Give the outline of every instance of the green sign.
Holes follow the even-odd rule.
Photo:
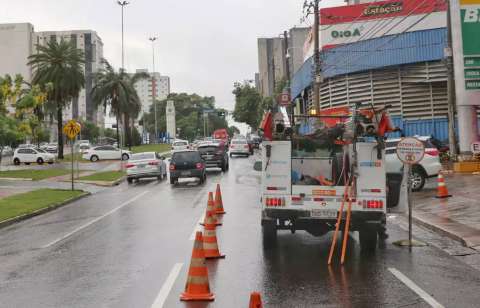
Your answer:
[[[480,79],[480,69],[465,69],[465,79]]]
[[[464,59],[464,66],[467,67],[480,67],[480,58],[476,58],[468,57]]]
[[[478,39],[480,31],[480,0],[479,2],[472,5],[462,5],[461,10],[461,20],[462,34],[463,44],[464,56],[475,55],[480,55],[480,40]],[[478,1],[467,1],[471,4],[471,2],[476,2]]]
[[[465,88],[468,90],[476,90],[480,89],[480,81],[476,81],[468,80],[465,83]]]

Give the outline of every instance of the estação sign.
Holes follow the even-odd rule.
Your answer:
[[[365,8],[363,14],[365,16],[385,15],[388,14],[401,12],[403,9],[403,2],[391,2],[393,3],[389,3],[380,5],[372,5]]]

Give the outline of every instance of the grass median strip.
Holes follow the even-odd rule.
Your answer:
[[[86,194],[82,191],[78,191],[49,189],[41,189],[33,191],[15,195],[0,199],[0,222],[4,221],[8,219],[27,214],[46,208],[60,204],[68,200]]]
[[[0,171],[0,178],[21,178],[32,179],[35,181],[42,180],[47,178],[65,175],[70,173],[70,171],[65,169],[51,169],[35,170],[28,169],[24,170],[20,170]]]
[[[81,176],[79,180],[84,181],[99,181],[112,182],[117,180],[121,178],[125,175],[125,172],[119,171],[109,171],[107,172],[101,172],[90,175],[88,176],[82,177]]]
[[[169,144],[146,144],[148,145],[144,145],[136,146],[132,147],[132,151],[133,153],[150,152],[156,152],[160,153],[170,151],[171,149],[171,145]],[[125,149],[128,150],[128,148]]]

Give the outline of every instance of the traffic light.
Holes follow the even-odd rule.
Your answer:
[[[216,114],[220,117],[225,117],[226,116],[226,112],[225,111],[221,111]]]

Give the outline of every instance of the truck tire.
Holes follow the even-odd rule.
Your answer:
[[[368,226],[366,226],[359,230],[359,236],[361,248],[362,251],[368,252],[372,252],[376,250],[377,244],[378,234],[376,229],[372,227]]]
[[[277,231],[275,221],[265,220],[262,223],[262,236],[263,244],[264,248],[268,248],[272,247],[276,244],[277,236]]]
[[[387,208],[392,208],[397,206],[399,201],[401,189],[402,180],[403,176],[401,173],[387,173],[387,200],[386,202]]]

